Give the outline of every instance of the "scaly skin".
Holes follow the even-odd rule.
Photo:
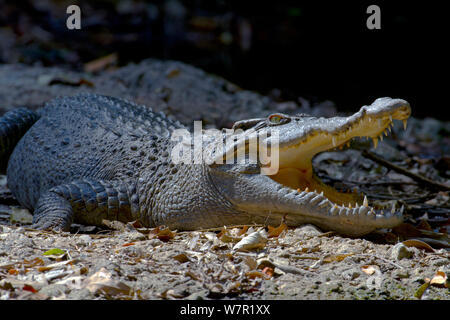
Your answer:
[[[169,157],[176,143],[169,138],[173,130],[184,128],[179,122],[168,119],[165,115],[120,99],[88,94],[75,96],[55,99],[39,111],[39,118],[18,143],[9,160],[7,173],[9,187],[20,203],[34,212],[34,228],[69,230],[71,222],[100,225],[103,219],[127,222],[138,219],[144,226],[152,227],[163,224],[180,230],[190,230],[228,225],[258,223],[278,223],[284,214],[289,225],[295,226],[306,223],[312,223],[326,230],[334,230],[344,235],[359,236],[380,228],[391,228],[402,221],[401,212],[383,214],[368,206],[367,199],[359,199],[356,195],[342,194],[320,182],[313,174],[311,159],[317,153],[340,145],[357,136],[377,137],[390,125],[393,119],[406,120],[411,112],[406,100],[382,98],[349,117],[316,118],[305,115],[291,116],[280,114],[267,118],[238,121],[234,126],[245,131],[236,134],[237,143],[247,141],[256,135],[262,137],[271,130],[278,130],[280,138],[280,170],[264,176],[259,172],[268,168],[258,164],[219,164],[211,162],[237,150],[228,148],[223,154],[208,151],[204,162],[197,164],[174,164]],[[214,150],[214,141],[203,139],[206,150]],[[349,202],[353,208],[346,207]]]

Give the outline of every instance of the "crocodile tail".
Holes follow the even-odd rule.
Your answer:
[[[5,113],[0,119],[0,173],[5,173],[9,158],[16,145],[29,128],[39,119],[39,115],[35,112],[24,108],[18,108]]]

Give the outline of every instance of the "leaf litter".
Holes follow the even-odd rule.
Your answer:
[[[323,233],[315,227],[288,228],[283,219],[278,226],[252,226],[224,227],[213,230],[179,232],[163,227],[147,229],[136,223],[119,225],[119,230],[112,230],[100,235],[85,235],[45,232],[2,226],[2,234],[6,234],[1,243],[1,248],[13,245],[19,249],[8,255],[0,255],[0,298],[5,299],[219,299],[223,298],[258,299],[288,298],[294,299],[382,299],[388,297],[396,299],[422,299],[427,298],[448,299],[448,278],[449,254],[445,249],[429,248],[425,242],[415,239],[404,240],[402,244],[414,251],[411,257],[394,262],[389,255],[389,245],[376,243],[363,239],[344,238],[330,233]],[[33,239],[32,243],[21,247],[13,238]],[[424,230],[413,229],[416,236]],[[59,290],[50,290],[55,285]]]

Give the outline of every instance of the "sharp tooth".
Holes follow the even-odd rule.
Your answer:
[[[370,219],[376,219],[376,215],[374,211],[372,210],[374,209],[370,210],[370,211],[366,213],[366,216]]]
[[[352,208],[352,206],[350,202],[348,206],[350,208]]]
[[[363,214],[368,212],[369,210],[369,208],[367,207],[361,206],[359,209],[359,214]]]
[[[390,122],[393,122],[392,116],[390,114],[389,116]]]
[[[333,147],[336,147],[336,140],[335,136],[332,136],[332,141]]]
[[[363,202],[363,206],[368,207],[368,201],[367,196],[365,196]]]
[[[402,120],[404,129],[405,131],[407,127],[407,120],[405,119],[406,120]]]
[[[350,147],[350,141],[348,141],[346,145],[349,149]]]
[[[372,138],[374,146],[374,148],[377,148],[378,143],[378,139],[379,138],[376,137]]]
[[[311,201],[314,197],[315,199],[314,193],[310,192],[311,193],[307,193],[302,199],[303,200]]]
[[[391,127],[389,126],[388,125],[387,130],[390,134],[391,130]]]
[[[401,215],[404,211],[404,205],[402,205],[402,208],[401,206],[400,210]]]
[[[388,131],[387,128],[384,132],[385,136],[388,136]]]
[[[337,205],[333,206],[330,210],[331,215],[337,215],[339,211],[337,206],[335,206]]]
[[[324,192],[322,190],[320,194],[322,196],[324,196]]]
[[[358,202],[356,202],[355,208],[358,208],[359,206]]]
[[[310,200],[311,205],[312,204],[315,204],[319,202],[319,201],[323,198],[318,195],[316,196]]]
[[[328,204],[328,200],[326,199],[322,201],[318,204],[318,207],[322,207],[320,208],[327,206]]]
[[[299,193],[302,191],[298,188],[297,191]]]
[[[382,133],[379,137],[382,142],[383,140],[383,136]]]
[[[304,191],[308,193],[309,192],[309,188],[307,186]]]

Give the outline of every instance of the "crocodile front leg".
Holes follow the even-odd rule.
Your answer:
[[[88,179],[84,179],[54,187],[41,195],[34,212],[33,223],[33,228],[40,229],[50,229],[66,231],[70,231],[70,225],[74,222],[93,225],[102,225],[103,219],[127,222],[138,219],[139,211],[139,199],[133,182],[113,181],[99,181]]]

